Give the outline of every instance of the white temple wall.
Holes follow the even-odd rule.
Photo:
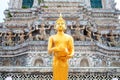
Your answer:
[[[103,9],[113,9],[115,7],[115,3],[114,0],[102,0],[102,3]],[[11,8],[20,9],[22,6],[22,1],[24,0],[10,0],[9,4],[9,8]],[[87,7],[90,7],[91,5],[90,0],[70,0],[72,2],[81,2],[85,3]],[[38,5],[38,0],[34,0],[33,7],[34,7]],[[65,1],[69,2],[69,0],[44,0],[45,1]]]
[[[9,8],[12,9],[20,9],[22,6],[22,0],[10,0],[9,4]]]

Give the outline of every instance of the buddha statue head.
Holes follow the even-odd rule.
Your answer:
[[[55,25],[55,29],[58,31],[64,31],[66,28],[66,23],[64,19],[63,20],[61,13],[60,16],[56,21]]]

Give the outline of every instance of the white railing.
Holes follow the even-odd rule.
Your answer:
[[[2,66],[4,67],[0,67],[0,71],[3,72],[1,71],[10,72],[37,72],[35,71],[44,72],[52,72],[52,67],[15,67],[9,66],[11,67]],[[69,70],[69,72],[120,72],[120,67],[70,67]]]

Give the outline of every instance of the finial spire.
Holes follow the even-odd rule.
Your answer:
[[[62,18],[62,14],[60,12],[60,18]]]
[[[60,15],[58,19],[57,18],[56,22],[64,21],[65,23],[65,20],[63,18],[61,12]]]

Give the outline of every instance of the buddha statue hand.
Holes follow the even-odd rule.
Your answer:
[[[65,61],[73,57],[73,55],[67,55],[65,56],[58,56],[58,57],[61,61]]]
[[[67,55],[66,58],[68,59],[73,57],[73,54],[69,55]]]
[[[58,46],[59,50],[59,51],[66,52],[68,52],[68,50],[64,45],[60,45]]]
[[[55,53],[56,52],[60,51],[59,48],[60,47],[54,47],[50,50]]]
[[[51,51],[53,52],[56,57],[66,57],[68,54],[68,49],[63,46],[59,45],[61,46],[55,47],[53,47]]]
[[[68,52],[68,49],[61,45],[57,46],[59,47],[53,47],[52,50],[54,52]]]

